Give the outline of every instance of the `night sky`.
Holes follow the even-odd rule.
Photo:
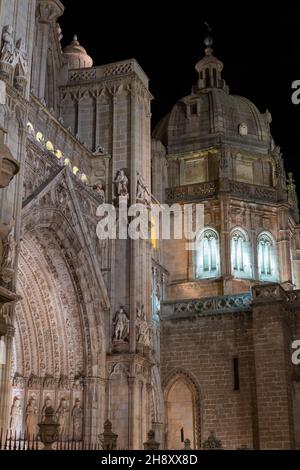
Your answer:
[[[214,46],[214,55],[223,61],[225,67],[223,75],[229,86],[231,93],[245,96],[255,103],[262,113],[268,108],[273,117],[272,132],[276,144],[282,147],[286,170],[294,173],[300,194],[299,148],[300,132],[300,105],[296,106],[291,102],[292,90],[291,85],[294,80],[300,80],[300,6],[292,7],[274,6],[266,12],[251,2],[235,2],[235,7],[223,6],[211,1],[212,7],[206,6],[201,2],[191,2],[187,0],[181,3],[157,1],[133,3],[127,2],[110,2],[110,7],[106,2],[91,0],[82,1],[62,0],[66,8],[65,14],[59,21],[62,27],[64,36],[62,44],[66,45],[72,40],[73,34],[77,34],[81,43],[93,58],[95,66],[135,57],[150,79],[150,90],[156,99],[152,102],[153,127],[172,107],[181,98],[191,93],[191,86],[197,83],[196,62],[203,56],[204,50],[203,40],[207,33],[204,23],[208,22],[213,30]]]

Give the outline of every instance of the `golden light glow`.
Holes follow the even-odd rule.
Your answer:
[[[61,159],[63,156],[62,152],[61,152],[58,148],[55,152],[56,157],[59,159]]]
[[[70,166],[71,164],[71,162],[69,158],[67,158],[64,160],[64,164],[67,166]]]
[[[78,171],[79,173],[79,168],[75,166],[73,168],[73,174],[76,175],[77,175]]]
[[[47,150],[52,152],[54,151],[54,147],[52,143],[53,142],[48,141],[46,144],[46,146]]]
[[[42,133],[41,132],[37,132],[36,136],[36,140],[41,143],[44,143],[44,137]]]
[[[158,248],[158,244],[157,240],[158,238],[156,222],[154,217],[151,217],[151,242],[152,248],[156,250]]]
[[[27,128],[28,132],[31,132],[29,133],[34,134],[34,128],[31,122],[28,122],[27,124]]]

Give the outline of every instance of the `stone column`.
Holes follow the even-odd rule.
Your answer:
[[[36,41],[36,49],[33,64],[33,79],[32,84],[35,95],[40,99],[45,98],[45,91],[47,68],[49,34],[51,25],[54,21],[56,23],[57,18],[63,14],[64,8],[62,4],[59,0],[38,0],[37,8]]]
[[[135,441],[135,413],[137,413],[140,411],[135,409],[135,389],[136,381],[135,377],[129,377],[128,379],[129,393],[129,398],[128,402],[129,408],[128,413],[129,429],[129,433],[128,440],[129,450],[135,450],[135,445],[134,447]]]
[[[104,414],[106,397],[105,390],[105,380],[98,377],[89,377],[85,379],[85,386],[84,391],[85,395],[84,418],[84,439],[87,441],[96,442],[99,435],[102,430],[103,425],[104,421]]]
[[[6,364],[2,366],[0,365],[0,423],[0,428],[6,429],[8,428],[10,409],[11,405],[12,387],[10,374],[11,374],[12,355],[13,347],[14,328],[9,324],[5,338],[6,346]]]
[[[284,290],[277,284],[254,286],[253,291],[253,339],[256,381],[257,411],[259,448],[263,450],[278,449],[294,449],[294,432],[291,378],[292,367],[291,354],[291,336],[289,314],[287,308]]]

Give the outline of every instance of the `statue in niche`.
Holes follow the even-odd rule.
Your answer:
[[[114,333],[113,340],[122,341],[127,341],[129,336],[129,320],[123,306],[120,306],[120,309],[116,312],[115,317],[113,322],[114,328]]]
[[[137,173],[137,190],[136,195],[137,201],[145,202],[147,204],[151,204],[151,195],[145,183],[144,179],[140,173],[138,171]]]
[[[11,270],[14,268],[14,264],[16,252],[16,248],[17,244],[14,237],[14,230],[12,229],[3,243],[3,249],[1,267],[2,269],[6,269]]]
[[[150,336],[150,329],[148,323],[146,319],[146,314],[144,310],[144,306],[142,304],[142,307],[137,309],[136,326],[136,336],[137,342],[146,345],[144,346],[149,346],[150,344],[151,337]]]
[[[34,437],[32,436],[36,435],[36,431],[37,417],[38,409],[36,405],[36,401],[35,397],[31,397],[27,406],[26,409],[25,416],[26,414],[26,434],[27,438]]]
[[[45,410],[50,407],[52,408],[52,400],[48,395],[46,398],[43,406],[41,416],[42,414],[42,418],[41,419],[43,423],[45,419]]]
[[[68,411],[68,406],[67,401],[65,398],[61,398],[60,404],[56,412],[57,421],[60,426],[59,431],[59,436],[63,438],[66,434],[67,428]]]
[[[15,52],[15,48],[13,36],[13,27],[10,25],[8,25],[4,27],[2,34],[2,46],[1,50],[0,61],[14,66],[15,64],[15,59],[16,57]]]
[[[105,202],[105,190],[104,190],[102,182],[100,182],[93,186],[93,189],[102,200],[102,202]]]
[[[28,73],[28,59],[26,47],[24,40],[21,38],[17,41],[16,46],[16,53],[15,51],[17,65],[16,70],[17,76],[24,77],[26,77]]]
[[[241,123],[239,126],[239,132],[240,136],[247,136],[248,134],[248,127],[246,123]]]
[[[288,203],[294,208],[296,208],[298,204],[298,199],[296,189],[295,181],[293,175],[293,173],[289,172],[291,173],[288,173],[287,190],[288,192]]]
[[[10,419],[10,429],[12,433],[12,434],[17,436],[19,435],[21,431],[22,421],[22,407],[20,402],[20,398],[16,395],[14,398],[13,404],[11,408]]]
[[[83,411],[81,407],[81,404],[80,399],[75,399],[75,404],[72,411],[72,417],[73,435],[73,439],[79,442],[82,438],[83,417]]]
[[[118,171],[114,180],[113,183],[115,185],[116,191],[116,197],[124,197],[129,198],[128,184],[129,182],[124,170],[122,169]]]

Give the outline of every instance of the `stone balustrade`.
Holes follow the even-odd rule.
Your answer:
[[[166,319],[179,318],[186,318],[196,316],[203,316],[226,313],[245,311],[251,311],[251,305],[252,297],[250,293],[242,293],[244,294],[221,296],[209,297],[200,299],[184,300],[180,301],[164,302],[162,305],[162,317]]]
[[[166,189],[166,203],[186,202],[206,199],[217,195],[219,190],[219,185],[217,181],[213,181],[211,182],[205,182],[188,185],[184,185]],[[266,188],[261,186],[235,181],[229,181],[228,187],[228,191],[234,196],[253,201],[272,202],[277,202],[278,198],[276,189],[270,188]]]
[[[69,82],[75,83],[79,82],[96,81],[113,77],[118,77],[128,75],[134,73],[137,75],[144,85],[148,88],[149,80],[144,72],[135,59],[131,59],[97,67],[79,70],[69,70]]]

